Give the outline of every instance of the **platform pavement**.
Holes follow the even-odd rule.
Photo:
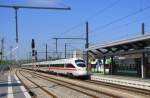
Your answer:
[[[115,75],[107,75],[99,74],[95,73],[97,74],[92,74],[92,76],[104,77],[109,78],[121,79],[126,80],[130,80],[143,82],[150,83],[150,78],[143,79],[138,77],[127,76]]]
[[[103,82],[117,84],[127,86],[139,88],[144,89],[150,90],[150,79],[144,79],[136,77],[129,77],[125,76],[111,75],[104,75],[96,74],[92,74],[91,76],[91,80],[94,80]]]
[[[0,98],[31,98],[31,97],[27,91],[21,83],[16,75],[9,72],[5,72],[4,74],[0,74]]]

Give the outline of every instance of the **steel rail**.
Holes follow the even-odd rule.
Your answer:
[[[37,95],[31,91],[27,85],[22,81],[17,72],[16,70],[15,73],[21,83],[25,88],[32,98],[36,98]]]
[[[62,83],[62,82],[65,83],[75,86],[79,87],[80,88],[84,89],[98,93],[103,94],[112,98],[119,98],[119,97],[112,94],[107,93],[96,90],[86,87],[75,84],[65,81],[57,79],[43,75],[37,73],[33,74],[40,78],[50,81],[50,79],[57,80],[54,82],[58,81]],[[100,98],[98,97],[94,95],[94,96],[90,94],[90,95],[88,96],[93,96],[93,98]],[[81,91],[84,93],[88,94],[90,93],[88,93]],[[32,73],[31,71],[27,71],[27,72]],[[66,86],[67,85],[64,85],[62,86]],[[74,89],[73,87],[74,90],[76,90],[78,89]],[[61,85],[61,84],[60,83],[60,85]],[[69,86],[67,86],[67,87],[68,87]],[[69,87],[70,89],[70,86]],[[72,89],[72,88],[71,88],[71,89]]]
[[[150,95],[150,90],[143,89],[141,88],[131,87],[123,85],[116,84],[101,82],[102,81],[89,80],[85,80],[85,81],[78,79],[74,79],[77,81],[87,82],[90,83],[94,84],[107,86],[119,89],[121,89],[134,92],[143,94]]]
[[[86,80],[85,82],[91,83],[94,84],[107,86],[119,89],[121,89],[134,92],[136,93],[147,94],[145,95],[150,95],[150,90],[142,89],[139,88],[126,86],[117,84],[107,83],[99,81],[91,80]],[[80,79],[79,81],[81,81]]]
[[[44,78],[34,74],[34,76],[37,77],[38,77],[45,80],[50,81],[57,84],[65,87],[73,90],[84,94],[91,97],[92,98],[100,98],[92,94],[90,94],[84,91],[73,88],[72,87],[65,84],[60,83],[60,81],[52,79],[51,80],[49,79]],[[30,72],[30,74],[33,74],[33,73]]]
[[[53,94],[49,91],[45,89],[32,80],[27,77],[20,72],[20,69],[19,72],[22,76],[35,85],[42,90],[53,98],[59,98],[57,96]]]

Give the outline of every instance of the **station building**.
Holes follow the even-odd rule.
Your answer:
[[[102,67],[104,72],[102,73],[106,74],[106,72],[110,75],[124,75],[137,77],[146,78],[150,78],[150,35],[140,35],[142,36],[133,37],[135,38],[130,38],[125,40],[121,40],[113,42],[102,44],[90,46],[86,51],[88,51],[88,54],[95,58],[96,59],[103,60],[103,66],[105,67]],[[109,60],[107,59],[111,60],[109,64],[107,63],[106,65],[106,60]]]

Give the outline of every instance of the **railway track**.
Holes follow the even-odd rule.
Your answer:
[[[100,82],[101,81],[87,80],[82,81],[84,80],[79,80],[75,79],[73,80],[78,81],[85,82],[90,84],[97,85],[99,87],[103,86],[107,87],[111,87],[109,88],[112,89],[110,88],[118,90],[120,91],[120,90],[124,92],[122,93],[127,92],[125,93],[129,92],[130,94],[131,95],[127,94],[127,96],[129,95],[130,96],[130,95],[132,96],[136,95],[137,96],[141,96],[143,97],[127,97],[129,98],[150,98],[150,91],[149,90],[139,89],[132,87],[124,86],[115,84]],[[117,96],[119,95],[117,94],[112,93],[111,95],[110,93],[110,97],[112,95],[114,96],[111,98],[116,98],[121,96]],[[124,97],[121,98],[127,98],[123,95],[121,95],[121,93],[119,94]],[[41,75],[43,78],[43,75],[39,74],[37,75]],[[50,78],[49,76],[48,78]],[[95,91],[97,91],[96,89]],[[45,77],[45,74],[44,75]],[[47,75],[48,77],[48,74]]]
[[[116,84],[107,83],[99,81],[91,80],[86,80],[84,81],[90,83],[94,84],[107,86],[119,89],[123,89],[129,91],[143,94],[148,95],[150,96],[150,91],[149,90],[141,89],[138,88],[138,89],[134,87],[125,86]],[[79,81],[80,81],[80,80],[79,79]]]
[[[21,75],[29,81],[35,85],[43,91],[53,98],[59,98],[53,94],[39,85],[35,82],[27,77],[21,73],[20,72],[19,70],[19,74]],[[18,77],[18,73],[16,71],[16,73]],[[26,85],[25,87],[27,87]]]
[[[63,84],[59,82],[62,82],[58,80],[56,81],[57,80],[48,79],[38,76],[40,75],[35,75],[35,73],[34,73],[34,77],[38,77],[43,79],[49,81],[56,83],[59,85],[61,85],[68,88],[76,91],[80,93],[82,93],[90,97],[91,98],[102,98],[104,97],[100,97],[93,94],[91,94],[87,92],[85,91],[87,90],[77,89],[73,87],[75,86],[67,85],[69,83],[65,84],[67,83],[64,84],[63,82]],[[108,98],[118,98],[116,97],[105,97]],[[41,87],[37,85],[39,84],[35,84],[39,87]],[[20,73],[21,75],[23,74],[21,73]],[[32,74],[33,74],[33,73],[29,73]],[[28,80],[31,81],[33,80]],[[55,96],[54,98],[56,98]],[[19,72],[20,72],[20,71],[19,70]],[[27,77],[26,76],[26,78],[27,78]]]
[[[53,82],[68,88],[76,91],[84,94],[91,97],[92,98],[104,98],[106,97],[102,97],[98,96],[98,94],[102,94],[102,96],[108,96],[105,98],[119,98],[119,97],[112,94],[105,93],[103,92],[88,88],[89,87],[86,87],[78,85],[65,81],[59,79],[59,80],[54,78],[39,74],[38,73],[34,73],[34,76],[37,77],[38,77],[45,80]],[[27,73],[33,74],[33,72],[29,71],[23,71],[25,72],[29,72]]]
[[[138,89],[134,87],[131,87],[117,84],[107,83],[99,81],[91,80],[85,80],[85,82],[94,84],[107,86],[119,89],[121,89],[133,92],[142,94],[149,95],[150,97],[150,90],[142,89],[138,88]],[[75,80],[79,81],[83,81],[80,79],[75,79]]]
[[[69,88],[79,92],[85,94],[91,97],[91,98],[99,98],[93,95],[81,91],[79,90],[74,89],[67,86],[66,85],[63,85],[57,82],[57,81],[50,80],[51,82],[53,82],[63,86],[67,87],[67,88]],[[40,86],[34,82],[35,85],[45,91],[45,92],[48,92],[47,90],[44,89]],[[34,77],[38,77],[37,75],[34,74]],[[29,80],[30,81],[33,83],[33,81]],[[57,98],[57,97],[53,97],[53,98]],[[47,79],[44,79],[44,80],[47,80]],[[21,74],[22,75],[22,74]],[[27,77],[26,78],[27,78]],[[40,77],[41,78],[41,77]],[[43,78],[42,78],[43,79]]]
[[[121,89],[133,92],[142,94],[149,95],[150,97],[150,90],[142,89],[138,88],[138,89],[134,87],[131,87],[117,84],[107,83],[99,81],[91,80],[84,80],[85,81],[84,82],[95,84],[100,85],[108,86],[114,88]],[[77,81],[83,81],[79,79],[74,79]]]
[[[26,84],[25,86],[24,80],[23,82],[17,73],[17,71],[15,71],[15,73],[18,78],[21,82],[21,84],[25,87],[27,91],[30,95],[32,98],[36,98],[35,92],[34,94],[32,91],[31,92],[28,86]]]

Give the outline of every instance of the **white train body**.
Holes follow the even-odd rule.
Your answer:
[[[48,71],[60,74],[64,74],[74,76],[85,76],[87,75],[86,66],[83,60],[78,58],[71,58],[69,59],[63,59],[52,61],[34,62],[36,63],[34,63],[22,64],[22,67],[25,68],[37,70],[44,71],[46,71],[44,72]]]

